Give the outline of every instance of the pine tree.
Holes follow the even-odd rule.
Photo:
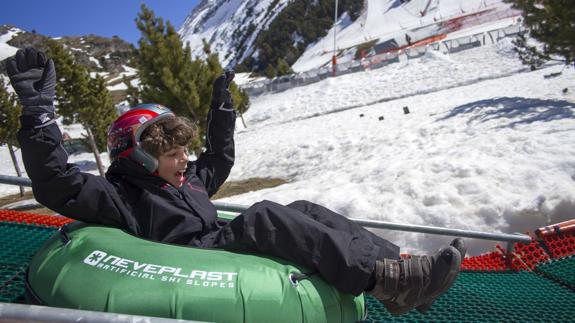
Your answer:
[[[140,83],[139,89],[128,86],[129,99],[131,104],[139,102],[156,103],[168,106],[178,115],[186,117],[195,122],[198,127],[200,134],[192,144],[192,148],[198,153],[202,146],[206,128],[205,122],[210,106],[212,86],[213,82],[223,71],[216,53],[212,53],[208,44],[204,41],[203,49],[208,55],[206,61],[196,58],[192,60],[189,44],[183,45],[179,36],[168,20],[164,25],[163,19],[156,17],[153,12],[143,4],[135,22],[142,35],[135,57]],[[242,98],[242,105],[249,107],[249,99]]]
[[[205,64],[197,60],[192,62],[189,45],[183,46],[179,36],[172,25],[168,22],[164,24],[163,19],[155,17],[154,13],[143,4],[136,20],[136,24],[142,35],[139,41],[139,48],[136,52],[135,59],[140,80],[139,98],[141,102],[162,104],[171,108],[176,114],[189,118],[198,124],[202,136],[206,130],[203,126],[209,107],[200,103],[200,96],[198,86],[198,79],[206,78]],[[196,150],[201,146],[199,138],[192,144]]]
[[[14,93],[9,93],[7,89],[7,84],[4,83],[4,79],[0,76],[0,144],[7,144],[18,147],[18,142],[16,136],[17,132],[20,127],[19,118],[21,110],[21,107]]]
[[[247,128],[247,125],[242,115],[249,109],[250,103],[248,94],[237,86],[235,83],[231,83],[230,90],[231,91],[233,100],[235,104],[235,108],[239,115],[243,124],[244,128]]]
[[[265,76],[270,79],[276,77],[277,73],[274,67],[270,64],[266,67],[265,72]]]
[[[54,60],[59,81],[56,87],[56,99],[58,111],[63,117],[63,124],[80,123],[86,129],[88,141],[93,152],[101,175],[104,175],[104,169],[98,152],[106,148],[107,135],[107,129],[117,116],[117,112],[110,97],[104,81],[101,77],[91,78],[87,70],[79,64],[75,64],[72,54],[63,47],[54,41],[48,43],[48,55]]]
[[[19,145],[16,137],[18,129],[20,128],[19,117],[22,108],[16,95],[7,91],[7,86],[4,82],[4,80],[0,75],[0,145],[7,144],[13,164],[18,177],[23,177],[15,154],[15,150]],[[24,196],[24,188],[20,186],[20,195]]]
[[[92,130],[96,144],[99,150],[105,150],[107,146],[107,131],[109,127],[118,115],[108,91],[104,79],[99,75],[94,78],[90,78],[89,83],[89,87],[90,93],[87,107],[79,112],[79,120],[82,120],[83,124]]]
[[[277,64],[277,75],[280,76],[284,75],[293,74],[293,71],[291,67],[283,58],[279,58]]]
[[[292,0],[276,17],[269,25],[267,29],[258,34],[254,45],[258,54],[256,59],[248,57],[241,63],[242,69],[251,71],[257,74],[264,74],[269,78],[275,69],[278,75],[284,75],[276,65],[273,70],[267,67],[277,64],[281,58],[289,65],[293,65],[309,45],[315,42],[320,38],[325,36],[333,24],[335,1],[331,0]],[[364,1],[358,0],[339,0],[338,11],[338,18],[346,11],[354,22],[359,17],[364,7]],[[274,8],[272,4],[267,8]]]
[[[562,60],[566,65],[575,63],[575,7],[572,0],[505,0],[512,3],[513,7],[523,12],[524,24],[529,30],[528,32],[529,36],[543,44],[542,47],[536,47],[528,44],[526,35],[521,34],[515,42],[517,52],[524,64],[530,65],[534,69],[549,60]]]

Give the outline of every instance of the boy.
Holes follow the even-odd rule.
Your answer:
[[[334,212],[306,201],[298,201],[285,206],[268,201],[257,203],[225,225],[218,225],[216,209],[209,199],[225,181],[234,163],[234,146],[233,135],[236,118],[228,88],[235,74],[227,72],[214,82],[205,151],[193,162],[188,161],[187,147],[196,134],[193,126],[186,119],[177,117],[167,108],[156,104],[139,105],[121,116],[109,128],[108,146],[112,163],[104,178],[80,172],[76,166],[67,163],[67,155],[61,145],[62,136],[56,124],[53,102],[56,78],[54,63],[42,53],[29,48],[7,60],[7,73],[24,107],[18,136],[26,169],[32,181],[34,194],[39,202],[61,214],[81,221],[122,228],[138,236],[157,241],[203,248],[221,248],[232,251],[253,252],[280,257],[319,272],[323,279],[343,292],[357,295],[366,291],[381,301],[392,314],[399,315],[414,309],[425,312],[437,298],[453,284],[466,249],[461,238],[430,256],[418,256],[400,260],[398,247]]]

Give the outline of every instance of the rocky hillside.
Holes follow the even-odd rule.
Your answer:
[[[102,37],[94,35],[89,35],[85,36],[69,36],[54,38],[53,39],[62,44],[72,52],[75,57],[76,61],[86,67],[89,71],[97,73],[104,77],[108,82],[111,87],[120,83],[122,75],[128,75],[133,74],[133,69],[130,68],[134,47],[133,45],[115,36],[111,38]],[[0,56],[0,73],[5,74],[5,68],[3,60],[7,57],[12,55],[18,49],[29,47],[34,47],[41,50],[46,50],[46,42],[51,38],[34,32],[30,32],[24,31],[13,26],[5,25],[0,26],[0,42],[6,52]],[[117,93],[111,93],[115,100],[119,100],[123,97]],[[119,89],[109,88],[112,92]]]

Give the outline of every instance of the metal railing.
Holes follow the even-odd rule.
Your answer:
[[[122,314],[100,312],[62,308],[32,305],[28,305],[5,303],[0,303],[0,321],[3,322],[95,322],[112,322],[129,323],[138,322],[161,323],[190,322],[199,322],[194,321],[160,318],[156,317]]]
[[[382,229],[410,232],[422,233],[449,236],[472,238],[487,240],[502,241],[514,243],[518,242],[527,243],[533,241],[530,236],[523,234],[516,234],[496,233],[468,230],[419,225],[397,223],[391,222],[362,219],[352,218],[348,218],[352,221],[367,228]],[[27,178],[23,178],[11,176],[0,175],[0,184],[17,185],[31,187],[31,180]],[[248,206],[243,205],[219,202],[213,202],[218,210],[236,213],[240,213],[246,210]]]

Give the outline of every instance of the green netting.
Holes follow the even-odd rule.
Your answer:
[[[527,271],[515,272],[462,272],[455,284],[446,294],[439,299],[425,316],[414,311],[399,317],[392,317],[380,302],[369,296],[365,297],[369,313],[366,322],[525,322],[571,322],[575,316],[575,291],[555,282],[558,279],[575,286],[575,257],[571,256],[538,266],[538,270],[545,273],[545,277]],[[24,274],[30,259],[34,253],[56,229],[31,225],[0,222],[0,241],[2,245],[0,249],[0,302],[24,302]],[[551,276],[556,279],[546,279]]]
[[[562,283],[570,287],[575,290],[575,256],[571,256],[558,260],[553,260],[547,263],[539,265],[537,269],[542,272],[550,278]]]
[[[55,228],[49,228],[23,224],[10,223],[0,222],[0,253],[0,302],[22,303],[25,301],[24,294],[24,278],[26,269],[31,258],[49,236],[54,232]]]
[[[393,317],[372,297],[367,298],[368,306],[368,322],[392,321],[397,322],[542,322],[563,322],[572,321],[575,314],[575,293],[571,290],[533,273],[525,271],[519,272],[462,272],[454,285],[446,294],[439,298],[426,315],[413,311],[400,317]]]

